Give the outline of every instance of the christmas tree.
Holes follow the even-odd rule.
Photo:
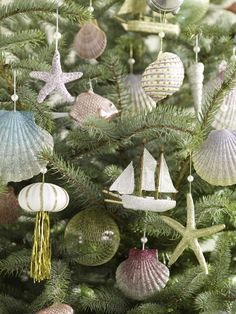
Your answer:
[[[175,314],[202,313],[207,314],[236,313],[235,261],[236,247],[236,48],[236,18],[235,1],[225,0],[178,1],[138,0],[50,1],[5,0],[0,2],[0,146],[0,314],[60,313]]]

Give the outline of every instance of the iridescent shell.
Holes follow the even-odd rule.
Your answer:
[[[88,91],[83,93],[78,96],[75,103],[72,107],[70,112],[70,116],[75,120],[77,121],[79,125],[82,125],[84,121],[90,117],[98,117],[106,119],[110,119],[114,114],[118,113],[118,111],[113,103],[109,100],[95,93],[91,90]]]
[[[0,176],[4,182],[11,182],[9,181],[17,182],[28,179],[40,173],[41,169],[46,166],[47,162],[39,159],[38,156],[42,150],[46,148],[52,150],[53,148],[53,139],[50,134],[36,125],[33,116],[32,112],[19,112],[0,110],[0,140],[1,144],[0,157]]]
[[[57,305],[53,305],[45,309],[39,311],[35,314],[73,314],[74,312],[74,310],[69,305],[65,304],[55,304]]]
[[[203,91],[204,71],[204,64],[202,63],[195,63],[191,65],[187,72],[189,79],[190,84],[193,96],[195,112],[198,118],[202,112],[202,107]]]
[[[142,87],[141,82],[141,75],[137,75],[131,74],[127,76],[127,84],[130,92],[131,98],[131,107],[132,105],[131,111],[135,113],[144,112],[148,112],[155,108],[156,108],[156,104],[154,100],[145,93]]]
[[[93,23],[89,22],[89,23],[84,24],[78,33],[75,38],[74,45],[74,47],[79,56],[84,59],[96,59],[100,56],[101,56],[104,51],[106,47],[107,41],[106,34],[97,26]]]
[[[116,278],[117,284],[120,290],[128,297],[132,299],[141,301],[151,297],[155,295],[159,291],[166,286],[169,279],[169,269],[163,264],[158,260],[158,253],[156,249],[138,250],[140,249],[131,249],[129,253],[128,259],[121,263],[118,267],[116,273]]]
[[[184,77],[184,67],[182,62],[178,56],[172,53],[164,52],[166,53],[160,53],[156,61],[149,65],[146,69],[142,77],[142,86],[146,94],[157,102],[167,97],[168,96],[172,95],[178,91],[183,83]]]
[[[15,196],[14,190],[12,187],[8,187],[8,189],[6,193],[4,193],[0,194],[0,224],[13,224],[17,222],[18,216],[17,210],[19,207],[19,206],[16,195]]]
[[[193,157],[194,168],[199,176],[204,180],[213,185],[223,186],[227,186],[236,184],[236,131],[224,130],[217,130],[211,132],[206,140],[203,144],[198,151],[194,152]]]
[[[147,3],[152,10],[158,12],[162,11],[169,12],[177,13],[184,0],[147,0]]]

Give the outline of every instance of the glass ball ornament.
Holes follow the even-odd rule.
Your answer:
[[[120,241],[120,236],[118,227],[112,218],[101,210],[93,209],[88,209],[83,211],[82,211],[73,217],[68,224],[65,231],[65,246],[68,252],[79,264],[87,266],[96,266],[104,264],[111,260],[117,251]]]
[[[204,17],[208,10],[210,1],[208,0],[185,0],[181,6],[180,10],[177,16],[175,17],[179,23],[184,24],[193,24],[199,21]]]

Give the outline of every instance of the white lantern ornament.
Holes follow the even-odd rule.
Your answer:
[[[37,212],[34,234],[34,241],[32,254],[30,275],[34,282],[39,282],[45,279],[49,279],[51,271],[51,258],[50,235],[50,227],[49,212],[57,212],[61,211],[67,207],[69,202],[69,195],[64,189],[56,185],[44,182],[44,174],[48,171],[44,168],[41,172],[43,173],[43,181],[40,183],[35,183],[27,186],[20,191],[18,198],[19,204],[22,209],[28,212]]]

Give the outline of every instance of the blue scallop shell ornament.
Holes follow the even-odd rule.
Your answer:
[[[46,131],[37,126],[34,120],[33,113],[29,112],[0,110],[0,165],[0,174],[1,180],[5,183],[13,181],[14,182],[19,182],[30,178],[40,173],[41,169],[46,166],[47,162],[39,160],[38,156],[43,149],[53,149],[53,137]]]

